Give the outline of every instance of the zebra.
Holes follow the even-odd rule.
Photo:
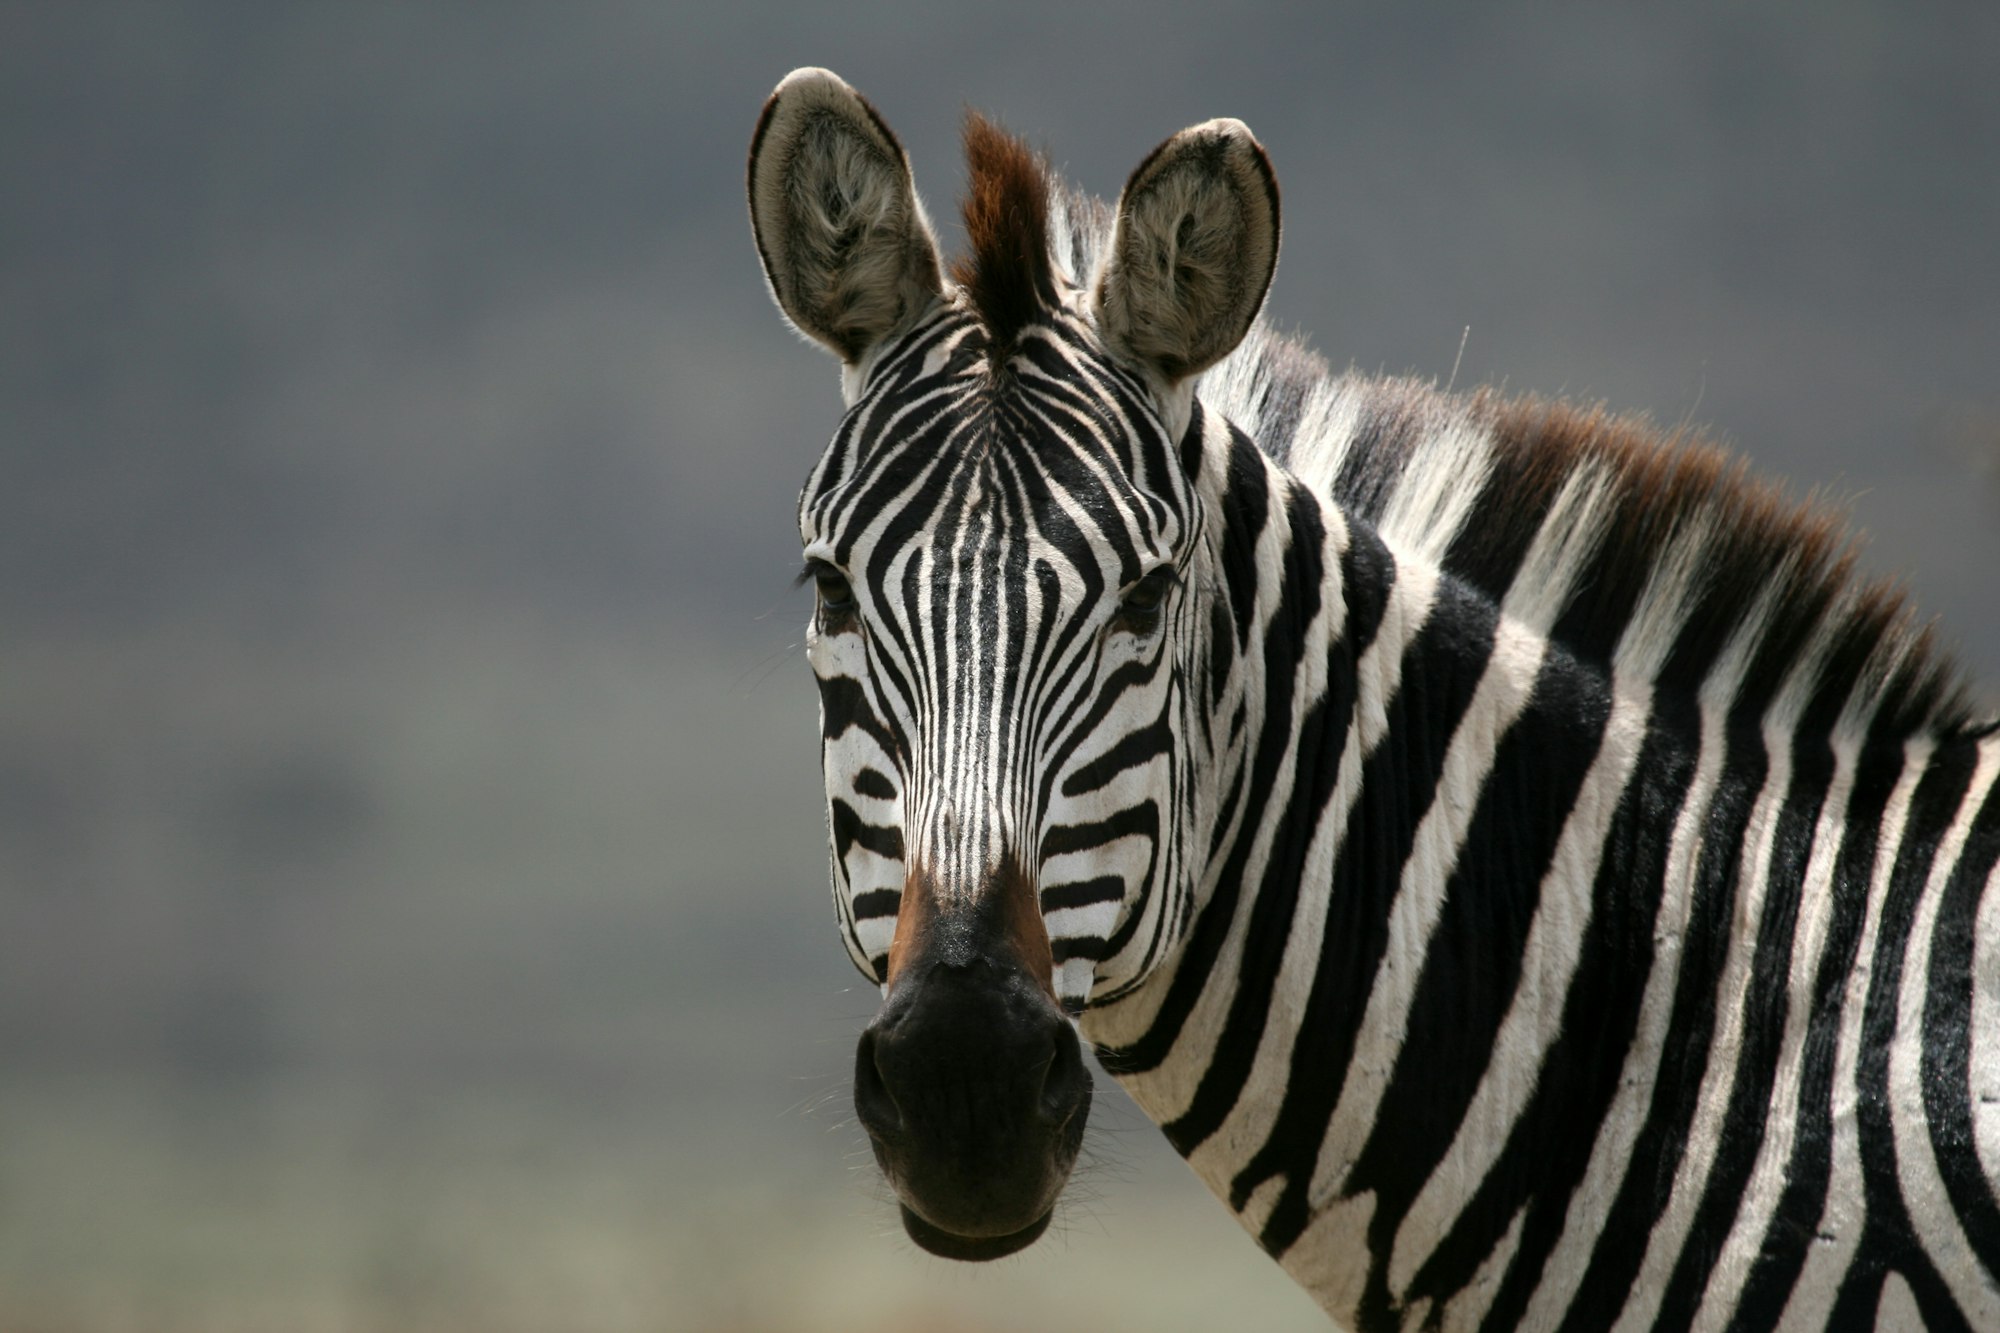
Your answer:
[[[750,222],[770,292],[792,327],[839,358],[845,416],[803,486],[797,518],[815,603],[804,650],[819,687],[834,908],[851,961],[884,995],[856,1048],[854,1107],[916,1244],[973,1261],[1015,1253],[1042,1234],[1076,1157],[1092,1094],[1083,1041],[1251,1235],[1338,1322],[1353,1329],[2000,1328],[2000,733],[1896,590],[1857,576],[1850,537],[1692,436],[1598,409],[1342,373],[1259,317],[1279,249],[1279,189],[1264,151],[1242,122],[1220,118],[1182,130],[1141,160],[1112,207],[1069,187],[1017,138],[968,114],[967,253],[946,263],[888,123],[836,74],[799,69],[766,102],[748,156]]]

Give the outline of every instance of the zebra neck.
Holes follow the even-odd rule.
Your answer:
[[[1145,985],[1084,1019],[1110,1070],[1252,1235],[1338,1317],[1365,1328],[1506,1308],[1527,1327],[1550,1327],[1574,1297],[1590,1308],[1577,1327],[1610,1327],[1637,1275],[1770,1226],[1797,1272],[1821,1215],[1858,1216],[1861,1176],[1824,1167],[1829,1139],[1904,1132],[1885,1110],[1874,1126],[1830,1093],[1836,1065],[1925,993],[1918,972],[1886,1000],[1850,985],[1845,1005],[1787,1003],[1821,969],[1875,953],[1870,929],[1914,935],[1928,958],[1948,883],[1957,920],[1968,920],[2000,854],[2000,740],[1910,738],[1852,673],[1822,671],[1827,649],[1810,640],[1773,671],[1760,607],[1726,635],[1706,636],[1684,582],[1653,580],[1608,661],[1580,658],[1549,632],[1590,529],[1557,503],[1498,599],[1449,574],[1423,543],[1389,539],[1238,444],[1210,463],[1217,618],[1207,653],[1215,755],[1211,855],[1186,937]],[[1859,1068],[1867,1107],[1922,1104],[1913,1055]],[[1780,1198],[1794,1127],[1763,1130],[1763,1107],[1800,1100],[1818,1088],[1795,1133],[1819,1174]],[[1705,1288],[1662,1272],[1639,1284],[1681,1311]],[[1945,1182],[1962,1193],[1981,1187],[1973,1152],[1953,1139]],[[1663,684],[1662,663],[1693,643],[1693,691]],[[1916,1226],[1944,1227],[1942,1185],[1907,1205]],[[1784,1303],[1735,1268],[1713,1290]]]
[[[1085,1027],[1106,1061],[1187,1153],[1194,1153],[1232,1107],[1255,1097],[1227,1092],[1234,1080],[1209,1058],[1219,1045],[1229,1069],[1270,1065],[1273,1090],[1284,1085],[1281,1055],[1297,1043],[1300,1022],[1335,1021],[1332,1014],[1303,1012],[1318,980],[1370,971],[1370,940],[1342,928],[1328,910],[1342,891],[1387,903],[1402,877],[1442,876],[1465,833],[1465,796],[1491,769],[1501,737],[1522,713],[1551,652],[1543,629],[1563,597],[1558,570],[1573,563],[1561,514],[1523,565],[1523,593],[1501,606],[1440,570],[1439,552],[1405,542],[1393,549],[1373,528],[1273,462],[1239,430],[1198,407],[1191,439],[1201,439],[1198,488],[1208,513],[1201,581],[1213,598],[1190,692],[1208,705],[1190,734],[1206,855],[1188,930],[1142,986],[1092,1010]],[[1595,743],[1588,673],[1571,669],[1584,698],[1546,702],[1576,711],[1579,750]],[[1442,790],[1439,820],[1423,819]],[[1201,1111],[1200,1086],[1216,1090]],[[1462,719],[1464,738],[1447,756]]]
[[[1614,706],[1612,682],[1551,646],[1545,628],[1564,595],[1553,570],[1574,566],[1561,517],[1524,561],[1519,594],[1499,603],[1441,571],[1434,552],[1384,537],[1266,459],[1239,433],[1207,462],[1217,614],[1208,651],[1214,784],[1209,859],[1187,937],[1145,986],[1084,1020],[1104,1063],[1267,1249],[1284,1257],[1311,1227],[1315,1267],[1344,1243],[1358,1264],[1321,1294],[1337,1309],[1362,1296],[1372,1229],[1415,1205],[1424,1180],[1404,1181],[1377,1128],[1387,1110],[1428,1125],[1424,1089],[1445,1081],[1438,1111],[1454,1121],[1421,1131],[1484,1161],[1500,1153],[1506,1108],[1470,1107],[1503,1017],[1536,1046],[1561,1022],[1562,988],[1517,986],[1540,955],[1522,940],[1576,944],[1567,927],[1593,918],[1592,824],[1566,818],[1592,791],[1599,830],[1633,770],[1648,713],[1644,692]],[[1399,1058],[1428,1045],[1421,1062]]]

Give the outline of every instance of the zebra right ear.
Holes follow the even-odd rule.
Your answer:
[[[1120,196],[1111,251],[1095,293],[1099,331],[1112,348],[1154,372],[1171,387],[1225,357],[1245,336],[1260,309],[1274,270],[1279,243],[1279,200],[1276,179],[1263,149],[1241,120],[1217,119],[1186,129],[1165,142],[1136,168]]]
[[[766,102],[749,151],[748,188],[752,226],[767,280],[780,309],[798,330],[833,351],[852,367],[883,339],[941,297],[938,247],[915,192],[906,153],[879,114],[838,76],[824,69],[802,68],[789,73]]]

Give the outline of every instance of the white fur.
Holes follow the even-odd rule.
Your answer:
[[[1762,720],[1762,740],[1767,759],[1765,780],[1750,813],[1737,872],[1733,921],[1721,976],[1716,983],[1716,1022],[1685,1147],[1666,1207],[1655,1222],[1642,1265],[1614,1331],[1650,1328],[1705,1190],[1716,1153],[1722,1145],[1725,1117],[1737,1074],[1753,962],[1779,823],[1792,784],[1792,737],[1816,679],[1816,662],[1808,656],[1797,663]]]
[[[1906,828],[1912,798],[1936,748],[1929,738],[1918,738],[1906,744],[1904,768],[1884,810],[1854,966],[1848,976],[1843,999],[1832,1095],[1833,1146],[1826,1203],[1816,1230],[1822,1239],[1811,1246],[1779,1322],[1780,1330],[1824,1329],[1840,1284],[1856,1252],[1865,1220],[1857,1111],[1859,1098],[1857,1075],[1865,1007],[1871,980],[1882,906]]]
[[[1433,800],[1420,821],[1389,912],[1386,947],[1364,1011],[1346,1079],[1325,1133],[1309,1197],[1313,1207],[1325,1206],[1338,1193],[1373,1126],[1400,1051],[1425,954],[1442,909],[1446,886],[1476,809],[1475,794],[1482,788],[1501,740],[1526,703],[1547,642],[1515,622],[1502,619],[1490,662],[1449,744]]]
[[[1742,1201],[1705,1290],[1693,1327],[1704,1329],[1725,1327],[1734,1311],[1787,1180],[1798,1124],[1805,1041],[1813,1010],[1813,988],[1836,904],[1834,876],[1847,831],[1846,821],[1858,757],[1858,742],[1845,736],[1835,743],[1835,772],[1820,813],[1800,895],[1788,981],[1786,1025],[1778,1055],[1778,1072],[1768,1102],[1773,1109]]]
[[[1592,891],[1606,837],[1643,744],[1652,696],[1644,684],[1617,692],[1598,755],[1586,777],[1543,881],[1523,952],[1521,979],[1496,1038],[1490,1061],[1451,1146],[1414,1201],[1396,1235],[1389,1276],[1392,1291],[1402,1291],[1444,1236],[1500,1155],[1510,1128],[1533,1094],[1541,1063],[1561,1030],[1566,994],[1593,911]]]
[[[1413,555],[1429,563],[1438,565],[1474,509],[1492,462],[1490,433],[1456,413],[1441,414],[1426,431],[1406,469],[1397,480],[1381,523],[1381,535],[1400,555]]]
[[[1996,866],[1985,887],[1975,919],[1970,1074],[1975,1148],[1980,1165],[1989,1180],[2000,1181],[2000,866]],[[2000,736],[1984,742],[1988,750],[2000,752]]]
[[[1440,1321],[1441,1328],[1447,1333],[1463,1333],[1481,1326],[1517,1249],[1528,1208],[1525,1203],[1515,1214],[1507,1230],[1467,1284],[1447,1304]]]
[[[2000,748],[1983,746],[1968,788],[1947,831],[1937,848],[1918,906],[1906,949],[1890,1052],[1888,1090],[1900,1192],[1907,1206],[1913,1232],[1972,1328],[2000,1329],[2000,1292],[1967,1239],[1945,1191],[1928,1129],[1929,1119],[1923,1096],[1921,1061],[1925,1047],[1924,1012],[1939,905],[1966,844],[1974,820],[2000,772]]]
[[[1879,1333],[1911,1333],[1924,1327],[1923,1317],[1907,1281],[1900,1273],[1892,1272],[1885,1278],[1872,1327]]]
[[[1554,1327],[1574,1297],[1630,1162],[1633,1148],[1652,1097],[1665,1044],[1682,945],[1689,921],[1694,877],[1711,802],[1722,773],[1725,719],[1770,608],[1768,597],[1760,610],[1745,621],[1707,678],[1700,693],[1700,732],[1696,767],[1672,833],[1654,934],[1655,956],[1645,984],[1638,1027],[1629,1046],[1612,1103],[1601,1123],[1584,1176],[1571,1196],[1563,1230],[1542,1271],[1542,1279],[1523,1314],[1522,1327]],[[1650,584],[1641,598],[1662,610],[1681,601],[1691,588],[1676,574]],[[1620,651],[1657,652],[1670,635],[1628,633]]]

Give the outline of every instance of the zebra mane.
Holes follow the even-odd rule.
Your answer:
[[[953,262],[950,276],[965,290],[993,342],[996,359],[1003,357],[1021,330],[1043,310],[1057,305],[1048,239],[1050,175],[1045,164],[1026,145],[975,111],[968,111],[963,134],[970,178],[962,214],[972,251]]]
[[[1377,530],[1393,549],[1420,556],[1500,601],[1547,521],[1574,525],[1561,539],[1568,592],[1541,628],[1573,655],[1608,669],[1622,640],[1668,638],[1653,684],[1692,696],[1724,647],[1747,655],[1746,693],[1769,698],[1781,687],[1841,712],[1823,719],[1828,731],[1847,730],[1866,717],[1879,734],[1944,736],[1992,727],[1975,712],[1956,664],[1914,615],[1900,586],[1856,573],[1857,538],[1841,513],[1811,498],[1799,503],[1690,428],[1660,429],[1645,419],[1557,401],[1507,397],[1489,389],[1454,396],[1425,381],[1337,373],[1301,339],[1276,332],[1261,315],[1238,349],[1200,377],[1196,396],[1244,430],[1276,462]],[[1088,291],[1110,249],[1115,214],[1107,204],[1051,178],[1047,194],[1049,255],[1064,278]]]

